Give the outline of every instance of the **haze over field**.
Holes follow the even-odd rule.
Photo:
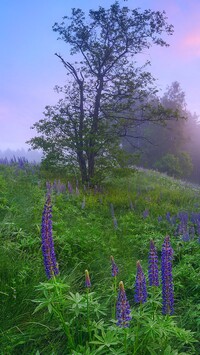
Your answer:
[[[25,142],[33,136],[34,132],[29,127],[41,118],[46,105],[58,102],[58,95],[52,90],[56,84],[61,85],[66,83],[66,72],[59,60],[53,55],[56,51],[67,58],[69,48],[61,41],[57,41],[57,36],[52,30],[52,26],[56,21],[61,22],[63,16],[70,15],[72,7],[78,7],[84,10],[99,8],[98,6],[108,7],[114,2],[110,0],[89,1],[85,2],[80,0],[58,1],[49,0],[29,2],[22,0],[18,2],[10,2],[6,0],[1,1],[1,19],[0,24],[1,34],[0,43],[2,48],[0,62],[0,74],[1,78],[0,93],[0,149],[4,150],[8,148],[13,149],[27,148]],[[143,54],[144,60],[150,60],[152,65],[149,69],[158,80],[157,85],[162,93],[171,82],[177,80],[186,94],[186,101],[191,112],[200,112],[199,94],[200,88],[198,75],[200,68],[200,28],[200,2],[196,0],[174,0],[164,1],[146,0],[142,1],[138,0],[133,1],[129,0],[125,2],[121,0],[120,3],[131,8],[141,7],[142,9],[165,10],[168,18],[168,22],[174,25],[174,34],[166,39],[171,46],[167,48],[155,47]]]

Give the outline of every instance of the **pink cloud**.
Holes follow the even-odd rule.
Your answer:
[[[190,47],[194,47],[198,46],[199,48],[200,44],[200,32],[192,34],[185,38],[185,45]]]
[[[187,60],[185,61],[196,59],[200,57],[200,4],[199,0],[193,0],[187,1],[183,0],[180,6],[178,17],[174,17],[174,21],[175,31],[174,35],[176,43],[175,48],[176,48],[177,56],[182,56],[182,60]]]
[[[180,50],[184,52],[186,56],[191,58],[191,57],[195,58],[200,57],[200,27],[199,29],[197,28],[198,29],[193,29],[193,31],[185,35],[182,39],[180,43]]]
[[[174,25],[174,34],[171,36],[166,36],[165,38],[167,42],[170,46],[167,48],[153,47],[151,50],[152,55],[154,54],[160,61],[167,59],[168,62],[171,61],[171,67],[176,66],[178,60],[180,65],[184,65],[187,63],[197,59],[200,57],[200,0],[180,0],[182,1],[174,0],[169,0],[168,2],[161,0],[158,6],[157,3],[153,6],[157,6],[159,10],[164,9],[168,18],[168,22]]]

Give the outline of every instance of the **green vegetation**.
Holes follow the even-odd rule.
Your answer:
[[[160,124],[179,116],[178,112],[163,108],[156,96],[157,90],[154,79],[148,69],[149,61],[138,64],[138,54],[145,52],[153,45],[168,46],[164,38],[173,34],[173,26],[168,23],[165,12],[153,11],[149,9],[142,11],[138,8],[133,10],[125,6],[121,6],[117,0],[108,8],[100,7],[96,10],[91,9],[87,15],[81,8],[73,8],[70,16],[64,16],[61,23],[54,23],[53,30],[66,45],[65,55],[56,54],[66,70],[67,82],[63,87],[56,86],[56,90],[60,95],[60,99],[55,106],[46,106],[44,117],[32,126],[36,129],[37,135],[28,142],[33,149],[42,149],[44,162],[49,167],[67,166],[79,171],[83,183],[89,183],[95,185],[97,179],[102,178],[102,173],[113,166],[119,164],[121,155],[120,142],[123,137],[133,137],[128,132],[129,128],[137,127],[151,122]]]
[[[0,303],[1,314],[0,321],[0,354],[32,354],[36,355],[83,354],[159,354],[171,355],[200,353],[200,303],[199,228],[200,187],[185,185],[181,182],[152,171],[138,170],[113,170],[107,177],[103,185],[92,189],[83,188],[75,189],[74,179],[69,175],[49,175],[38,168],[27,167],[22,170],[12,167],[0,165]],[[148,283],[148,257],[150,240],[154,240],[158,253],[159,265],[162,245],[166,235],[170,235],[170,239],[173,250],[174,315],[162,315],[162,304],[161,285],[153,290]],[[54,245],[60,273],[57,277],[47,280],[44,268],[41,247],[41,222],[46,193],[46,184],[48,180],[57,187],[51,193],[53,209],[52,216]],[[116,325],[115,310],[119,281],[123,281],[127,298],[130,304],[132,319],[128,328],[121,328]],[[136,272],[136,263],[139,259],[147,280],[148,301],[138,307],[134,300],[134,288]],[[115,279],[111,276],[111,254],[120,270]],[[91,288],[85,288],[85,270],[90,272]],[[58,191],[61,183],[67,185],[69,180],[72,184],[73,192],[62,187],[62,193]],[[182,235],[180,227],[187,218],[187,229]]]
[[[178,178],[182,178],[187,177],[191,174],[193,167],[192,163],[191,158],[188,153],[184,152],[182,152],[177,156],[169,153],[165,155],[158,161],[154,164],[155,168],[157,168],[159,171],[168,173],[168,174]]]

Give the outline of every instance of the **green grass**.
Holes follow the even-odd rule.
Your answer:
[[[151,334],[149,332],[150,327],[149,308],[144,308],[146,322],[143,328],[146,333],[146,350],[139,350],[138,354],[154,354],[161,350],[160,354],[196,354],[200,352],[199,345],[187,338],[189,333],[184,333],[184,329],[194,332],[194,338],[200,341],[200,305],[199,301],[200,287],[200,268],[199,264],[200,246],[197,235],[193,241],[183,242],[180,237],[174,237],[175,228],[164,219],[167,212],[174,215],[181,211],[199,212],[200,187],[185,185],[181,182],[155,172],[138,170],[121,172],[117,170],[112,172],[105,181],[101,192],[96,193],[92,190],[80,191],[80,195],[65,193],[52,195],[53,207],[53,231],[55,248],[60,270],[59,281],[70,285],[70,292],[84,295],[84,270],[89,269],[92,285],[92,289],[99,298],[97,304],[105,310],[105,314],[95,318],[95,332],[101,334],[102,328],[107,331],[106,335],[111,337],[114,328],[116,333],[116,326],[111,324],[112,282],[110,264],[110,255],[113,255],[120,271],[118,281],[123,280],[135,317],[139,317],[133,301],[136,267],[136,261],[140,260],[147,277],[149,241],[154,240],[160,255],[164,237],[169,233],[174,251],[173,267],[175,291],[175,316],[166,325],[158,305],[158,317]],[[14,173],[12,168],[0,167],[0,293],[0,354],[90,354],[124,354],[119,344],[107,349],[104,341],[102,350],[84,341],[87,337],[84,330],[79,335],[77,339],[76,351],[67,350],[66,338],[55,316],[44,308],[34,314],[36,305],[33,300],[42,298],[42,292],[35,288],[42,282],[46,282],[41,250],[40,226],[46,191],[45,185],[48,178],[38,171],[34,174],[22,172]],[[71,305],[68,299],[66,318],[72,321],[71,328],[77,327]],[[164,342],[156,348],[156,338],[165,326],[166,332],[163,336]],[[111,213],[111,203],[118,223],[115,229]],[[84,328],[84,312],[77,315],[77,319]],[[173,323],[174,319],[179,330],[172,334]],[[62,176],[62,182],[66,184],[70,177]],[[149,212],[148,218],[144,218],[143,213],[147,208]],[[134,340],[133,335],[128,340],[129,347]],[[158,222],[159,215],[163,217],[162,222]],[[116,336],[121,339],[120,329]],[[81,207],[85,198],[85,208]],[[153,348],[151,353],[148,343]],[[83,337],[81,345],[79,337]],[[131,350],[126,351],[131,354]]]

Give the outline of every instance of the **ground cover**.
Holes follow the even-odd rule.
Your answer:
[[[91,188],[78,186],[72,175],[50,175],[28,165],[22,169],[1,165],[0,171],[0,268],[1,281],[0,294],[1,310],[0,329],[1,333],[0,346],[2,354],[155,354],[196,354],[200,352],[198,342],[200,338],[200,309],[199,296],[200,290],[199,265],[200,243],[200,189],[196,186],[191,186],[155,172],[136,169],[128,170],[113,170],[102,185]],[[59,268],[59,275],[48,280],[45,273],[41,245],[41,223],[47,191],[47,180],[51,183],[52,222],[54,247]],[[173,250],[172,266],[174,299],[174,314],[163,314],[163,283],[161,271],[164,244],[166,235],[170,235],[170,246]],[[156,246],[159,272],[159,286],[153,288],[149,283],[149,263],[150,243],[153,239]],[[141,266],[146,280],[147,300],[136,302],[138,260]],[[119,322],[120,313],[115,310],[120,307],[119,299],[125,306],[124,294],[129,304],[131,312],[127,323]],[[113,259],[119,271],[113,275]],[[85,283],[85,275],[89,275],[91,287]]]

